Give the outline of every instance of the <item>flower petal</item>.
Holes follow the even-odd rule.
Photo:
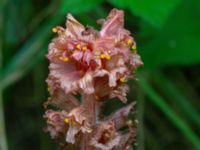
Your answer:
[[[119,28],[123,27],[124,21],[123,16],[124,18],[124,14],[123,11],[115,9],[113,9],[109,14],[106,20],[107,21],[104,21],[102,29],[100,32],[101,37],[102,36],[109,35],[115,35]]]
[[[129,86],[125,84],[123,84],[118,86],[110,92],[110,98],[112,98],[116,97],[120,99],[123,103],[126,103],[127,102],[127,98],[126,97],[127,93],[129,90]]]
[[[93,78],[91,74],[87,73],[79,80],[79,84],[80,88],[85,92],[83,93],[90,94],[94,93]]]
[[[94,134],[92,139],[91,140],[91,145],[101,150],[111,150],[116,146],[117,146],[120,140],[120,135],[119,137],[116,131],[113,123],[112,122],[108,122],[106,123],[102,123],[98,125],[100,126],[97,126],[96,130],[94,130],[93,134]]]
[[[135,54],[131,54],[130,57],[130,62],[131,68],[135,69],[136,68],[142,65],[143,65],[143,63],[140,56],[138,54],[134,53]]]
[[[78,61],[82,59],[81,58],[83,57],[83,52],[81,51],[74,51],[72,55],[73,58]]]
[[[73,125],[72,127],[72,124],[69,128],[69,129],[66,136],[66,141],[73,144],[75,143],[75,139],[76,133],[77,135],[80,130],[80,127],[76,126],[78,125]]]
[[[52,138],[59,138],[59,137],[64,135],[67,129],[68,128],[64,122],[64,118],[67,116],[67,112],[63,111],[59,112],[60,111],[55,111],[50,109],[46,111],[44,116],[43,116],[47,121],[47,127],[45,129],[46,132],[49,132]]]
[[[70,119],[69,120],[69,129],[66,136],[66,141],[73,144],[75,143],[75,137],[79,132],[84,133],[90,133],[91,131],[90,124],[88,122],[88,117],[87,117],[89,113],[85,108],[81,107],[77,107],[75,108],[68,114],[66,118]]]
[[[60,108],[67,111],[71,110],[71,109],[80,105],[79,101],[72,95],[71,94],[67,94],[62,90],[58,88],[58,89],[55,90],[52,95],[48,100],[49,101],[45,102],[44,106],[47,107],[47,105],[51,104],[55,104],[56,105]]]
[[[112,121],[114,124],[116,129],[119,129],[127,125],[128,118],[129,112],[130,114],[131,110],[132,112],[135,105],[134,101],[133,103],[129,104],[129,105],[122,108],[118,110],[106,118],[105,117],[104,121],[108,122]]]
[[[85,31],[85,27],[80,23],[70,14],[67,15],[66,28],[67,26],[66,32],[67,36],[69,36],[80,39],[82,38],[82,32]]]

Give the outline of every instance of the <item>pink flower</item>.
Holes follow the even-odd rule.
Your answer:
[[[127,106],[120,109],[106,118],[104,118],[104,120],[97,125],[93,132],[93,137],[91,140],[91,145],[102,150],[110,150],[114,149],[119,150],[123,150],[127,148],[128,148],[128,146],[135,137],[136,136],[136,132],[134,128],[132,128],[132,122],[129,122],[128,120],[128,116],[133,109],[135,103],[132,103]],[[129,127],[129,132],[123,134],[117,131],[117,130],[126,126],[128,125]]]
[[[64,136],[66,131],[67,131],[68,127],[65,123],[64,120],[64,119],[67,115],[67,112],[63,111],[56,111],[49,109],[50,110],[46,111],[44,117],[47,121],[47,127],[45,129],[46,132],[49,132],[52,138],[58,138]]]
[[[88,121],[88,116],[86,116],[90,113],[86,111],[88,110],[84,110],[86,109],[82,107],[78,107],[74,109],[66,116],[65,121],[65,123],[69,125],[69,129],[68,129],[66,137],[66,141],[73,144],[75,143],[75,137],[79,132],[84,133],[91,133],[92,131],[92,129],[90,127],[90,123]]]
[[[135,43],[129,32],[123,26],[124,22],[123,17],[124,16],[123,11],[113,9],[110,13],[106,20],[101,21],[102,25],[102,29],[99,33],[91,28],[86,28],[76,20],[69,14],[67,18],[66,24],[67,28],[58,27],[54,29],[58,33],[58,37],[55,38],[49,46],[49,52],[47,56],[51,63],[49,67],[50,71],[49,77],[47,81],[50,87],[55,87],[60,88],[64,90],[66,94],[71,93],[82,92],[86,94],[90,94],[95,93],[98,95],[99,91],[96,83],[97,79],[104,82],[105,76],[109,76],[106,84],[105,82],[105,86],[110,91],[104,96],[108,96],[113,93],[113,89],[122,89],[123,92],[118,92],[118,94],[112,94],[113,97],[115,95],[119,98],[124,102],[126,102],[125,97],[126,95],[124,91],[128,91],[117,86],[121,86],[121,83],[125,83],[131,76],[132,71],[142,64],[139,55],[130,51],[131,47],[136,48]]]
[[[110,122],[111,120],[114,124],[116,129],[119,129],[125,126],[127,126],[128,119],[128,115],[132,112],[134,112],[134,109],[135,103],[133,103],[129,104],[129,105],[122,108],[118,110],[109,116],[104,119],[105,122]]]
[[[51,63],[49,67],[50,71],[49,77],[47,81],[50,87],[54,86],[55,83],[59,85],[65,92],[65,93],[78,92],[82,91],[88,94],[93,93],[94,91],[91,71],[95,69],[97,65],[94,60],[92,43],[91,42],[95,39],[95,35],[91,29],[87,31],[83,26],[70,15],[68,15],[67,20],[67,30],[63,29],[60,31],[58,27],[56,29],[59,34],[59,36],[53,40],[49,47],[49,52],[47,56]],[[87,35],[83,34],[85,30],[89,33]]]
[[[57,89],[52,92],[54,93],[51,93],[51,97],[49,97],[47,102],[44,103],[45,108],[47,108],[48,105],[51,104],[55,105],[61,109],[66,110],[64,111],[69,111],[74,108],[79,106],[80,104],[80,102],[71,94],[65,94],[65,92],[64,91],[60,89]]]
[[[92,145],[96,148],[102,150],[111,150],[116,146],[117,146],[120,141],[120,137],[121,138],[118,133],[117,133],[113,123],[111,122],[107,122],[109,123],[103,123],[98,126],[97,127],[95,131],[94,132],[94,136],[91,140],[91,145]]]

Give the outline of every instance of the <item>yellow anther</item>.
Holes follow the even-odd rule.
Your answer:
[[[108,60],[110,60],[111,56],[110,55],[106,55],[105,58]]]
[[[92,129],[87,129],[87,132],[90,133],[92,132]]]
[[[104,55],[106,54],[101,54],[100,57],[101,59],[105,59],[110,60],[111,56],[108,54]]]
[[[51,91],[50,87],[48,87],[47,90],[49,93]]]
[[[126,77],[121,77],[120,80],[122,83],[126,83],[128,81],[124,78]]]
[[[138,49],[137,48],[135,43],[134,45],[132,45],[131,49],[134,50]]]
[[[70,122],[69,118],[65,118],[64,122],[65,120],[65,123],[69,124],[68,123]]]
[[[105,57],[104,53],[103,55],[102,53],[100,56],[101,59],[104,59]]]
[[[69,58],[67,57],[59,57],[59,59],[65,62],[69,61]]]
[[[130,39],[128,39],[127,42],[128,45],[132,44],[134,42]]]
[[[110,138],[110,135],[107,133],[106,133],[103,135],[107,138]]]
[[[77,49],[80,49],[81,47],[80,43],[79,45],[78,43],[76,46]]]
[[[87,47],[85,46],[83,46],[82,50],[85,51],[87,50]]]
[[[64,57],[63,60],[65,62],[69,61],[69,58],[68,57]]]
[[[58,32],[57,28],[55,27],[53,28],[52,29],[53,34],[54,33]]]

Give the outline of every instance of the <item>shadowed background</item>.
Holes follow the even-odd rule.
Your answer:
[[[97,29],[100,27],[95,23],[97,19],[106,17],[109,11],[114,7],[123,9],[125,13],[125,27],[130,30],[137,43],[138,51],[144,62],[144,66],[137,71],[137,75],[138,81],[130,81],[131,92],[128,95],[129,102],[133,100],[137,100],[137,109],[136,118],[139,122],[137,143],[133,146],[139,150],[177,150],[182,149],[187,150],[200,149],[200,73],[200,48],[199,44],[200,40],[200,1],[196,0],[132,0],[52,0],[1,0],[0,3],[0,150],[35,150],[52,150],[56,149],[56,144],[51,140],[49,135],[44,133],[43,130],[45,123],[42,117],[44,112],[43,103],[48,98],[47,86],[45,82],[48,72],[48,62],[45,56],[47,50],[48,44],[54,35],[51,31],[52,27],[59,25],[65,26],[65,22],[66,14],[70,12],[84,25],[93,26]],[[104,112],[108,114],[124,104],[117,101],[113,101],[105,107]]]

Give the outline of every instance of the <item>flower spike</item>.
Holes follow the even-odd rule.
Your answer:
[[[46,119],[47,125],[45,131],[50,133],[51,137],[59,141],[62,149],[81,150],[79,149],[96,150],[120,150],[131,149],[131,143],[134,142],[136,134],[136,127],[132,121],[129,121],[128,116],[134,109],[135,104],[133,103],[116,111],[107,117],[100,118],[99,113],[105,101],[109,100],[109,98],[116,98],[125,104],[127,100],[126,96],[129,89],[127,82],[134,77],[132,74],[137,68],[143,64],[140,57],[137,53],[136,49],[137,49],[135,42],[129,31],[124,28],[124,11],[113,8],[106,19],[102,19],[98,22],[103,26],[99,32],[91,27],[85,27],[80,23],[70,14],[67,14],[66,29],[59,26],[52,28],[52,32],[59,34],[49,44],[47,57],[50,63],[49,68],[49,74],[47,80],[48,88],[50,93],[50,97],[44,105],[46,110],[44,117]],[[126,128],[129,132],[122,132],[121,128]],[[48,109],[53,106],[57,109]]]

